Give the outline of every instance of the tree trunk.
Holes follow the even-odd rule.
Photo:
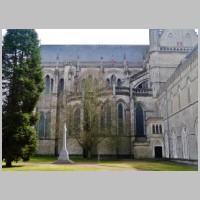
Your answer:
[[[12,163],[11,160],[6,160],[6,167],[12,167]]]
[[[88,153],[87,148],[84,147],[83,150],[83,158],[88,158]]]
[[[83,148],[83,158],[87,158],[91,159],[92,155],[92,153],[91,149],[85,148]]]
[[[91,159],[91,150],[88,150],[88,158]]]

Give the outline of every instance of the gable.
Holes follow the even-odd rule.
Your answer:
[[[184,48],[190,48],[194,47],[197,43],[198,41],[198,37],[194,30],[192,29],[165,29],[163,33],[160,38],[159,42],[161,47],[167,47]]]

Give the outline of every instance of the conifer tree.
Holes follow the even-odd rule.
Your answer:
[[[3,39],[2,54],[2,93],[3,100],[2,113],[2,159],[5,159],[7,167],[11,166],[13,161],[18,161],[21,157],[24,161],[29,160],[31,155],[33,155],[37,147],[37,135],[34,127],[38,119],[37,114],[33,111],[36,105],[44,88],[43,75],[41,65],[40,47],[39,44],[38,36],[35,30],[31,29],[8,29]]]

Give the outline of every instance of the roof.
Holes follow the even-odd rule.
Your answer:
[[[76,60],[79,55],[80,62],[90,61],[93,62],[100,61],[100,57],[104,57],[102,61],[109,61],[113,60],[117,62],[123,61],[124,59],[124,52],[126,56],[126,60],[132,62],[138,62],[143,61],[144,56],[145,56],[149,49],[149,45],[41,45],[41,48],[42,62],[56,62],[56,58],[58,54],[60,62],[64,62],[70,60]]]
[[[198,48],[198,44],[196,44],[192,50],[183,58],[183,60],[187,60]]]

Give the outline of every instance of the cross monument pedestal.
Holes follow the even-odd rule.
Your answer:
[[[58,158],[58,160],[54,161],[53,164],[71,164],[74,162],[69,159],[69,154],[67,150],[66,143],[66,134],[67,130],[66,123],[64,125],[63,143],[63,146]]]

